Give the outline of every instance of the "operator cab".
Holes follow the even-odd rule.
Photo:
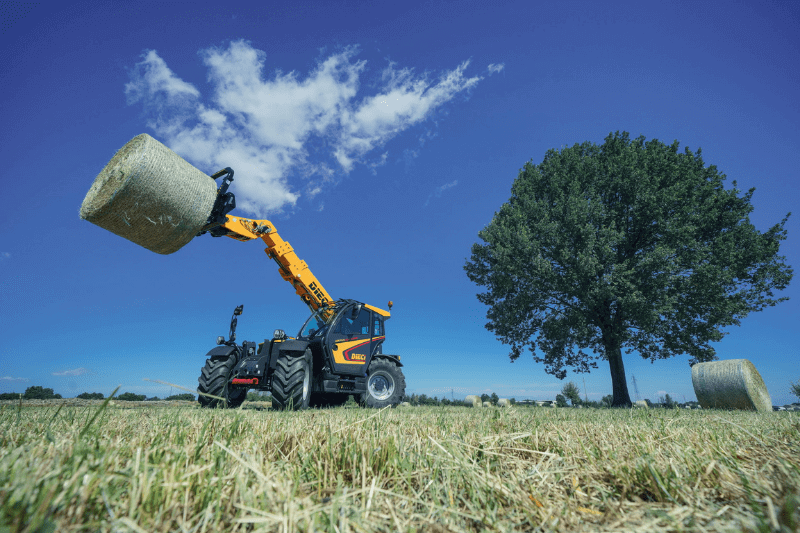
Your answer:
[[[298,334],[298,339],[311,341],[313,346],[318,346],[319,354],[330,364],[329,368],[338,374],[363,375],[374,355],[382,353],[382,344],[385,340],[384,321],[390,316],[386,311],[352,300],[338,300],[332,310],[330,307],[322,308],[313,313],[305,323]]]

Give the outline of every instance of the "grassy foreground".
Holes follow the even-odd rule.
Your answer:
[[[125,409],[98,405],[90,407],[2,407],[0,413],[0,531],[125,531],[146,532],[281,531],[371,532],[414,531],[437,533],[470,531],[800,531],[800,414],[667,410],[596,410],[592,409],[427,407],[383,410],[337,409],[285,413],[262,410],[205,411],[188,407]]]

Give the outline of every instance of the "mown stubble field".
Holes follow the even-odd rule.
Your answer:
[[[594,531],[800,531],[800,413],[770,413],[672,410],[598,410],[592,409],[427,407],[375,410],[341,408],[288,413],[249,409],[206,411],[187,405],[130,409],[117,405],[26,407],[24,403],[0,407],[0,531],[208,532],[221,531],[329,532]]]

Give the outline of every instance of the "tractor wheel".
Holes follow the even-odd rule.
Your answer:
[[[305,353],[301,356],[290,356],[282,353],[278,360],[272,382],[272,408],[278,410],[302,410],[308,408],[311,396],[312,356],[310,349],[306,349]]]
[[[312,407],[335,407],[343,405],[347,401],[349,397],[347,394],[333,393],[312,393],[311,396],[309,406]]]
[[[235,356],[231,356],[226,359],[207,359],[205,366],[201,370],[201,374],[198,380],[198,391],[227,399],[227,407],[232,408],[238,407],[244,402],[247,393],[246,389],[233,389],[228,386],[230,375],[237,361]],[[225,407],[225,402],[198,394],[198,401],[202,407]]]
[[[405,379],[401,369],[394,362],[384,359],[373,359],[368,370],[367,392],[361,395],[361,404],[371,408],[382,408],[391,405],[395,406],[400,403],[405,394]]]

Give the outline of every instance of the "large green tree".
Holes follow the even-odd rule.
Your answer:
[[[773,291],[787,287],[793,271],[778,254],[788,216],[762,234],[750,223],[752,188],[741,196],[734,180],[732,189],[724,189],[725,176],[702,161],[701,150],[678,152],[678,140],[669,145],[642,137],[631,140],[627,132],[610,134],[601,146],[588,142],[548,152],[541,164],[526,163],[512,186],[511,197],[478,236],[485,244],[475,243],[464,268],[470,280],[487,289],[477,297],[488,306],[486,328],[509,346],[512,363],[527,348],[547,372],[563,380],[568,366],[579,372],[589,372],[598,359],[609,361],[615,406],[630,406],[622,353],[635,352],[652,361],[687,353],[690,364],[717,359],[710,343],[721,340],[726,326],[737,325],[749,314],[787,299],[773,297]]]

